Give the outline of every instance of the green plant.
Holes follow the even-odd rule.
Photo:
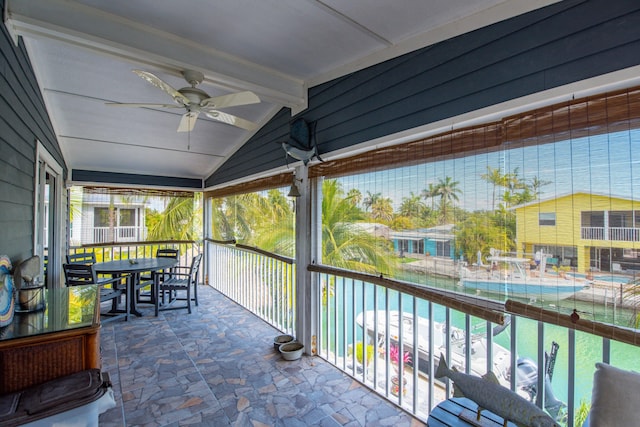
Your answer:
[[[582,426],[588,415],[590,410],[590,404],[582,399],[581,398],[580,405],[577,409],[574,418],[574,425],[577,426]]]
[[[355,344],[356,352],[356,359],[359,364],[363,364],[364,356],[364,347],[363,343],[359,341]],[[375,351],[373,345],[370,344],[366,346],[367,365],[371,365]],[[350,350],[349,355],[353,354]]]

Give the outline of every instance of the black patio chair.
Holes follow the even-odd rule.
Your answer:
[[[67,286],[72,286],[98,284],[100,294],[99,299],[100,303],[107,302],[111,302],[111,310],[107,312],[101,312],[101,323],[104,323],[122,318],[128,321],[129,313],[129,302],[127,299],[124,310],[118,308],[118,304],[122,296],[127,296],[127,289],[126,284],[122,284],[122,280],[128,280],[128,277],[120,277],[109,279],[102,279],[99,281],[92,265],[84,264],[63,264],[63,269],[65,277],[65,282]]]
[[[139,282],[136,288],[136,294],[137,302],[155,304],[155,291],[153,285],[153,276],[151,272],[140,274]],[[175,248],[161,248],[157,249],[155,257],[158,258],[170,258],[178,260],[180,255],[179,249]],[[162,281],[172,269],[167,272],[157,272],[161,274],[158,279]],[[142,289],[148,287],[151,289],[146,292],[141,292]]]
[[[202,257],[202,253],[194,256],[190,267],[182,266],[175,267],[172,272],[167,275],[160,281],[162,275],[167,274],[162,272],[154,274],[154,287],[156,288],[155,313],[157,317],[160,310],[168,310],[181,309],[186,308],[191,314],[191,303],[193,299],[198,306],[197,293],[198,274]],[[174,306],[174,301],[185,301],[185,305]],[[179,296],[183,291],[186,295],[183,297]],[[162,306],[160,306],[160,300],[162,300]],[[193,289],[193,298],[192,295],[192,287]],[[164,294],[168,293],[168,297]]]
[[[84,252],[82,253],[75,253],[66,255],[67,264],[79,264],[92,265],[96,263],[96,257],[94,252]],[[111,279],[110,277],[105,277],[101,275],[98,275],[98,280],[101,284],[102,282],[109,283]]]
[[[86,253],[81,253],[67,254],[66,256],[67,264],[86,264],[91,265],[96,263],[95,253],[91,252],[84,252]]]

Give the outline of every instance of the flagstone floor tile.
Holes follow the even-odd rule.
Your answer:
[[[109,374],[118,406],[100,415],[100,427],[139,426],[149,427],[214,426],[264,427],[273,426],[343,426],[419,426],[423,424],[320,358],[305,356],[296,361],[284,361],[273,347],[273,337],[280,332],[208,286],[200,286],[199,291],[199,305],[190,316],[185,310],[162,312],[155,318],[151,305],[140,305],[143,317],[132,316],[128,322],[112,322],[102,327],[101,334],[102,369]]]

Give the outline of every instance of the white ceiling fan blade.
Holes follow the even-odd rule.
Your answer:
[[[178,128],[176,132],[188,132],[192,131],[195,125],[197,119],[199,115],[199,112],[188,112],[183,115]]]
[[[209,111],[204,113],[209,117],[215,120],[241,128],[250,131],[256,130],[257,125],[252,122],[230,114],[218,111]]]
[[[118,103],[114,102],[112,103],[105,103],[105,105],[109,106],[113,106],[120,107],[118,106],[131,107],[136,107],[157,108],[185,108],[183,107],[178,105],[172,104],[158,104],[136,103]]]
[[[189,105],[189,99],[182,94],[177,90],[167,83],[160,79],[160,78],[149,72],[141,70],[135,70],[134,68],[133,72],[148,82],[162,90],[172,96],[175,101],[182,105]]]
[[[244,91],[242,92],[234,93],[205,99],[201,101],[200,105],[205,108],[223,108],[227,107],[245,105],[259,103],[261,99],[256,94],[250,91]]]

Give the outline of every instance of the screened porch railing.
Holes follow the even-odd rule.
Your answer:
[[[156,251],[161,248],[180,249],[180,260],[179,265],[190,265],[192,258],[202,252],[202,245],[200,242],[185,240],[186,241],[167,240],[169,241],[146,241],[92,244],[77,246],[71,246],[69,249],[69,254],[82,253],[94,253],[97,262],[125,259],[146,258],[155,257]]]
[[[582,331],[511,314],[507,315],[506,322],[502,325],[423,298],[382,285],[322,271],[323,266],[313,266],[313,279],[318,281],[318,300],[322,302],[317,321],[318,326],[317,349],[318,355],[425,422],[432,408],[452,394],[449,383],[431,377],[442,353],[450,367],[480,376],[491,370],[503,385],[541,406],[539,390],[544,390],[544,407],[562,426],[581,427],[581,421],[576,424],[577,414],[585,415],[590,402],[595,362],[615,363],[630,358],[636,359],[640,353],[638,347]],[[486,306],[508,312],[504,303],[492,302]]]
[[[205,240],[207,257],[207,266],[208,284],[284,333],[294,334],[295,322],[296,297],[295,268],[293,260],[240,245],[230,245],[220,244],[210,240]]]

